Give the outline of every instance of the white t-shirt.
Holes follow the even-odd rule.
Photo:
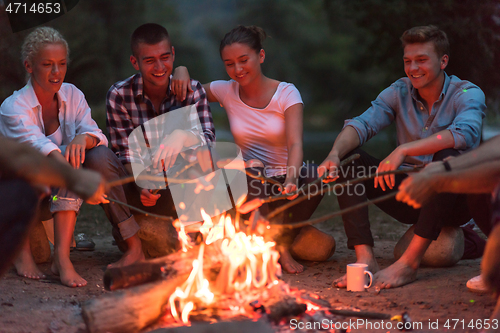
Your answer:
[[[236,144],[241,148],[244,160],[259,159],[266,166],[266,173],[268,177],[286,174],[286,170],[288,155],[285,127],[285,111],[290,107],[296,104],[303,104],[300,93],[292,83],[281,82],[268,105],[263,110],[246,105],[239,97],[239,84],[233,80],[227,81],[215,81],[211,83],[210,90],[222,107],[226,110],[230,124],[230,128]]]

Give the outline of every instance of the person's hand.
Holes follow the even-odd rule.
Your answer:
[[[403,163],[406,156],[402,151],[401,146],[394,150],[391,154],[382,161],[380,163],[377,169],[377,174],[384,172],[392,171],[397,170],[398,167]],[[393,189],[395,185],[395,174],[379,176],[374,179],[374,187],[377,188],[379,184],[381,188],[384,192],[386,189],[385,184],[391,189]]]
[[[437,182],[436,179],[437,175],[431,167],[428,171],[427,168],[406,178],[399,187],[399,191],[396,197],[397,200],[407,204],[413,208],[418,209],[436,194],[436,186]]]
[[[283,185],[283,189],[282,194],[288,194],[297,191],[297,185],[294,183],[296,182],[286,180]],[[295,194],[295,195],[287,197],[288,200],[293,200],[298,197],[298,193]]]
[[[213,165],[211,152],[210,151],[207,146],[202,146],[197,149],[196,152],[198,162],[203,172],[211,171],[212,173],[214,167]]]
[[[339,177],[338,172],[340,164],[340,160],[338,156],[339,155],[329,155],[321,164],[318,168],[318,176],[321,177],[326,173],[328,173],[328,175],[323,181],[324,183],[328,183],[334,181]]]
[[[178,155],[182,150],[184,143],[186,139],[186,133],[181,130],[175,130],[169,135],[162,142],[155,153],[152,160],[153,164],[153,168],[166,171],[173,166],[176,160]]]
[[[145,189],[142,189],[140,193],[140,199],[143,205],[148,207],[153,206],[155,205],[157,201],[161,196],[160,194],[154,194],[153,195],[152,190]]]
[[[105,195],[106,187],[105,182],[101,175],[97,172],[89,170],[83,168],[78,170],[73,170],[72,179],[68,185],[68,189],[85,199],[87,203],[92,204],[109,203]]]
[[[175,69],[172,77],[171,86],[171,91],[173,95],[175,95],[177,100],[181,102],[185,100],[188,94],[193,92],[193,88],[191,86],[189,73],[186,67],[180,66]]]
[[[102,182],[99,186],[97,190],[92,197],[88,198],[86,201],[87,203],[92,205],[105,204],[109,203],[109,199],[108,201],[105,192],[106,188],[104,183]]]
[[[74,139],[67,145],[65,153],[65,159],[71,164],[73,168],[78,169],[82,163],[84,163],[85,159],[86,143],[86,134],[79,134],[81,135],[76,135]]]

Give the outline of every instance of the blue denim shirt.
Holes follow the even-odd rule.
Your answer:
[[[395,121],[396,125],[398,146],[402,144],[426,138],[440,131],[447,129],[452,133],[455,143],[454,149],[465,152],[478,146],[480,142],[482,126],[482,120],[485,115],[485,95],[479,87],[465,80],[461,80],[455,76],[449,76],[445,73],[445,82],[439,98],[432,106],[430,116],[423,103],[417,98],[417,91],[412,85],[408,78],[401,78],[380,93],[376,100],[372,102],[372,106],[361,115],[352,119],[345,121],[344,127],[351,126],[357,131],[361,146],[381,130]],[[425,155],[421,156],[406,156],[405,164],[417,165],[426,164],[432,161],[433,155]]]

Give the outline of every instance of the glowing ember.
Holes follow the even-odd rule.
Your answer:
[[[227,300],[229,294],[232,299],[227,308],[236,313],[242,313],[251,296],[254,297],[253,292],[262,292],[266,289],[278,285],[277,277],[281,272],[278,263],[279,254],[274,248],[276,243],[266,241],[260,236],[254,234],[250,236],[238,231],[229,215],[221,215],[218,222],[214,225],[210,216],[202,208],[201,213],[205,222],[198,229],[203,236],[204,242],[200,247],[198,258],[192,262],[193,269],[184,284],[176,289],[169,299],[170,308],[173,318],[184,323],[189,323],[189,316],[192,310],[206,307],[215,302],[222,299]],[[204,275],[203,258],[205,246],[215,246],[223,255],[224,259],[219,273],[215,281],[209,281]],[[184,252],[192,246],[181,222],[176,224]]]

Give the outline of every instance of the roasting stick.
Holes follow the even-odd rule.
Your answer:
[[[300,193],[303,190],[304,186],[291,193],[274,196],[272,196],[265,198],[257,198],[250,201],[241,206],[238,211],[243,214],[246,214],[255,209],[259,208],[263,204],[285,199]],[[327,178],[328,174],[325,173],[322,177],[320,177],[306,186],[309,188],[322,183],[323,180]],[[345,165],[360,157],[360,154],[353,154],[341,162],[341,166]],[[301,197],[297,203],[303,201]],[[283,185],[279,184],[281,189],[282,191],[282,186]],[[294,202],[298,199],[296,199],[290,202]],[[310,197],[310,195],[304,197]],[[260,179],[255,177],[253,178]]]
[[[292,229],[314,224],[318,223],[343,214],[348,213],[357,209],[367,206],[371,204],[375,204],[386,200],[395,197],[399,191],[397,191],[372,200],[367,201],[344,209],[336,212],[325,215],[321,217],[304,221],[294,223],[286,224],[268,224],[268,228],[287,228]]]
[[[356,184],[380,176],[396,174],[402,174],[420,171],[420,167],[414,167],[413,169],[405,170],[396,170],[379,173],[376,173],[372,175],[358,178],[342,183],[335,184],[334,186],[329,186],[324,192],[325,194],[330,192],[339,187],[343,187]],[[317,191],[316,193],[304,195],[277,208],[266,216],[267,221],[271,219],[280,213],[293,206],[301,202],[310,198],[310,197],[318,195],[322,193],[322,191]]]

